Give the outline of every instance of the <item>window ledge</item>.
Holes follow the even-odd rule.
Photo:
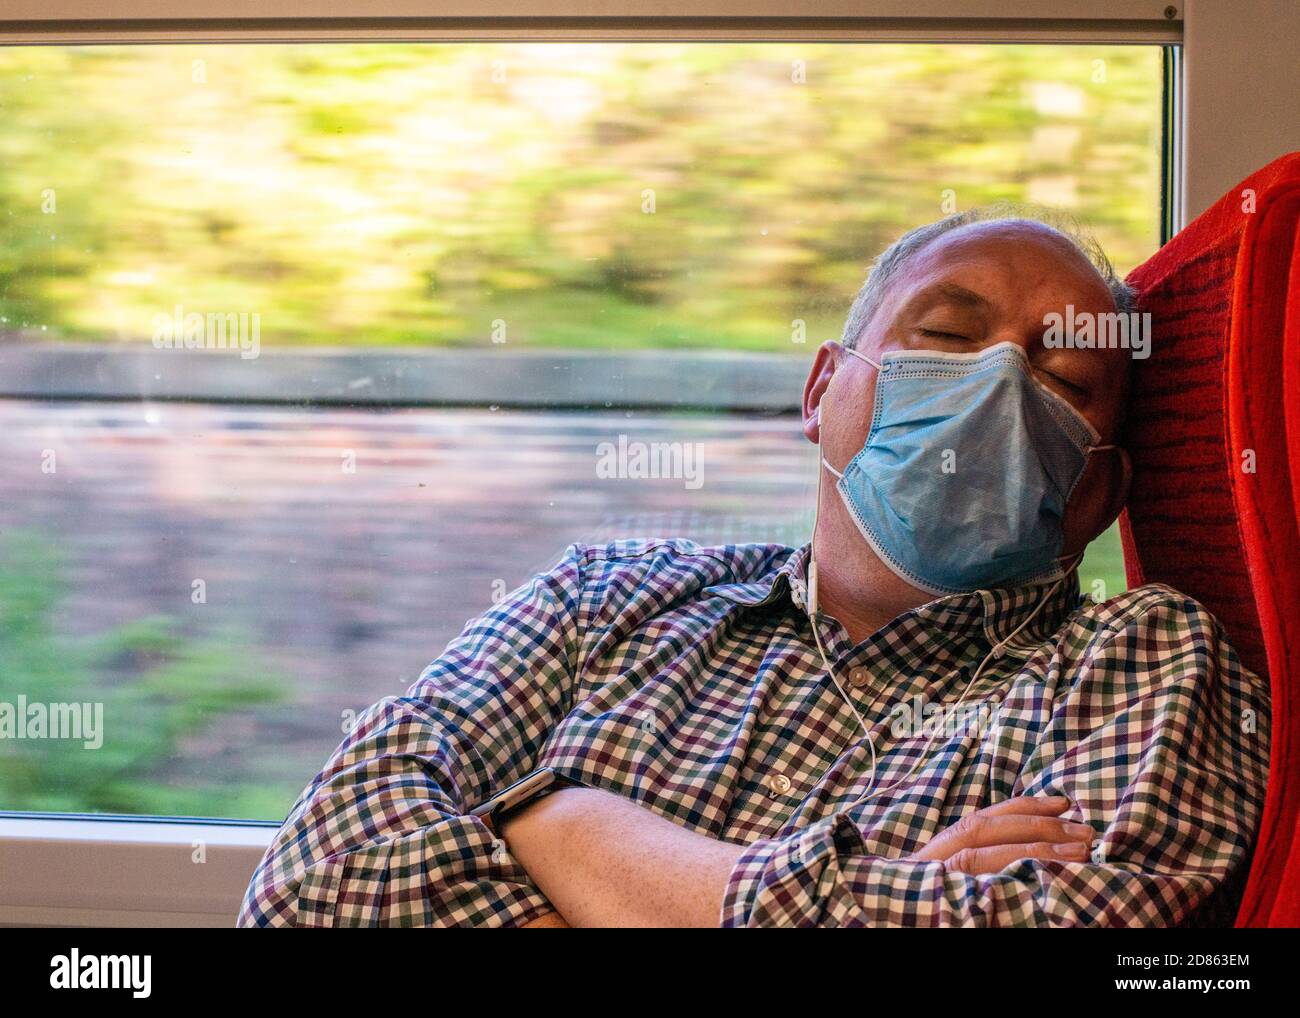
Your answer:
[[[206,822],[201,820],[109,819],[82,817],[0,816],[0,924],[71,926],[148,927],[233,927],[249,879],[277,830],[275,825]]]

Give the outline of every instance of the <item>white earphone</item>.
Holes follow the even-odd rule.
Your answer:
[[[818,442],[818,469],[812,535],[809,547],[807,610],[815,644],[825,670],[835,687],[851,710],[867,741],[872,761],[870,781],[866,792],[840,811],[849,809],[880,793],[894,789],[911,776],[927,757],[938,731],[932,733],[912,767],[896,781],[884,788],[876,789],[877,755],[870,729],[855,705],[841,684],[827,656],[820,637],[819,626],[818,578],[815,546],[822,491],[822,476],[828,465],[822,461],[822,433],[819,429]],[[959,707],[982,672],[991,660],[1000,659],[1005,653],[1007,645],[1035,618],[1082,559],[1084,553],[1080,550],[1062,578],[1056,580],[1030,614],[1006,637],[994,645],[967,682],[960,696],[951,709]],[[821,429],[820,403],[813,413]]]

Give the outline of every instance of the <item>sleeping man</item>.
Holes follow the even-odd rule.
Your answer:
[[[727,926],[1157,926],[1230,922],[1263,803],[1268,759],[1268,687],[1241,664],[1216,620],[1197,602],[1157,583],[1101,601],[1081,595],[1077,570],[1085,546],[1117,518],[1131,477],[1121,429],[1134,348],[1045,342],[1045,322],[1130,313],[1133,297],[1092,242],[1045,223],[977,209],[908,232],[881,255],[851,309],[842,340],[819,348],[803,391],[802,429],[821,459],[811,544],[701,546],[678,539],[572,546],[556,565],[471,622],[406,693],[371,706],[299,799],[253,876],[239,919],[240,925]]]

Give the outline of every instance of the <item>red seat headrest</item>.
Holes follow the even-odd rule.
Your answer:
[[[1263,676],[1269,671],[1257,596],[1260,589],[1276,589],[1267,553],[1256,558],[1242,524],[1236,500],[1272,499],[1275,504],[1254,503],[1271,517],[1285,516],[1293,533],[1296,527],[1285,441],[1263,457],[1266,436],[1251,435],[1252,445],[1237,445],[1230,433],[1230,404],[1235,401],[1242,412],[1253,401],[1251,415],[1257,422],[1275,408],[1278,437],[1282,437],[1282,335],[1297,214],[1292,194],[1300,187],[1300,153],[1293,152],[1247,178],[1129,275],[1128,281],[1138,292],[1138,308],[1152,313],[1152,356],[1136,362],[1124,441],[1134,460],[1134,483],[1121,524],[1129,584],[1163,582],[1205,604],[1220,621],[1245,664]],[[1228,356],[1236,332],[1237,363]]]
[[[1134,460],[1134,484],[1121,525],[1129,583],[1163,582],[1198,600],[1215,614],[1245,665],[1270,680],[1272,702],[1271,753],[1267,798],[1237,925],[1295,925],[1300,922],[1300,854],[1290,850],[1300,811],[1300,712],[1296,711],[1300,666],[1300,259],[1300,152],[1282,157],[1243,181],[1128,277],[1142,310],[1152,312],[1152,356],[1136,364],[1124,441]]]

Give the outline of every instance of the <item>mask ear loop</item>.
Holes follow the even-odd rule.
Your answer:
[[[812,537],[810,541],[808,574],[809,581],[808,611],[810,616],[816,616],[818,609],[817,582],[817,570],[815,550],[815,542],[821,501],[823,469],[830,471],[837,479],[842,479],[843,474],[832,466],[825,458],[822,451],[824,426],[821,413],[821,402],[815,410],[819,429],[817,450],[819,461],[814,512]],[[882,365],[854,348],[842,347],[845,352],[860,359],[874,367],[878,372],[884,370]],[[816,624],[812,627],[816,636]]]
[[[817,582],[817,571],[815,549],[815,543],[821,500],[823,469],[830,471],[837,479],[842,479],[843,474],[832,466],[825,458],[822,451],[824,426],[821,413],[821,405],[820,401],[815,411],[819,429],[817,450],[819,461],[814,512],[812,537],[810,541],[808,574],[809,582],[808,610],[810,617],[815,617],[818,611]],[[872,366],[880,373],[884,370],[881,364],[852,347],[841,347],[844,352],[857,358]],[[813,629],[816,636],[816,625],[814,621]]]
[[[1085,460],[1093,453],[1099,451],[1108,451],[1120,448],[1117,443],[1108,443],[1089,446],[1084,452],[1085,456]],[[1081,550],[1076,556],[1070,567],[1065,570],[1067,574],[1081,563],[1084,554]],[[1056,559],[1058,563],[1067,556],[1061,556]],[[1077,488],[1078,479],[1076,479],[1075,485]],[[1079,477],[1081,479],[1083,471],[1081,471]],[[1071,494],[1075,490],[1072,487]]]

